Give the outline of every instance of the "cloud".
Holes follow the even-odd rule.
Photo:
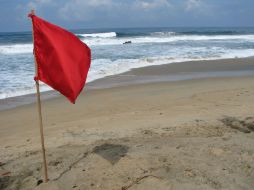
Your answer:
[[[187,0],[185,4],[185,10],[188,11],[189,11],[200,8],[202,4],[202,1],[200,0]]]
[[[38,9],[42,6],[48,5],[52,3],[52,0],[33,0],[35,1],[30,1],[26,4],[26,8],[29,9]]]
[[[214,15],[215,10],[219,10],[213,5],[215,4],[208,1],[202,0],[186,0],[185,4],[184,5],[184,11],[187,12],[192,15],[192,16],[198,18],[196,17],[204,16],[208,18],[216,17],[215,13]]]
[[[150,10],[158,8],[162,8],[163,7],[165,8],[173,6],[167,1],[169,0],[155,0],[151,1],[145,0],[147,1],[141,0],[143,1],[137,0],[134,2],[134,6],[137,8],[139,8],[143,10]]]
[[[96,7],[101,6],[109,6],[113,3],[112,0],[89,0],[88,2],[87,0],[87,5],[90,6]],[[77,0],[77,2],[85,2],[81,0]]]
[[[150,12],[154,15],[158,13],[159,14],[158,10],[166,10],[170,7],[172,7],[168,0],[128,0],[130,1],[122,0],[85,0],[87,1],[81,0],[71,0],[73,1],[68,1],[62,5],[58,12],[59,17],[65,20],[72,21],[70,20],[83,21],[87,21],[92,20],[95,18],[102,20],[113,19],[117,19],[122,16],[123,17],[131,17],[134,15],[138,15],[142,16],[147,14],[143,12]]]
[[[30,20],[26,16],[32,8],[34,8],[38,16],[67,28],[73,28],[118,27],[128,27],[157,26],[220,26],[233,26],[240,25],[253,26],[253,12],[254,0],[245,0],[243,4],[240,0],[223,1],[221,0],[21,0],[0,0],[1,4],[0,9],[1,22],[0,29],[2,31],[11,31],[30,30],[31,26]]]
[[[34,9],[36,13],[41,12],[42,12],[49,7],[56,4],[52,1],[54,0],[28,0],[30,1],[16,3],[15,8],[16,16],[15,20],[21,23],[27,21],[27,14],[33,9]]]
[[[57,5],[57,3],[55,1],[51,0],[31,0],[27,2],[23,2],[16,5],[16,11],[20,14],[17,17],[18,21],[20,19],[24,19],[29,11],[33,9],[34,9],[37,14],[38,12],[43,15],[46,15],[42,13],[46,13],[48,9],[49,10]],[[20,17],[21,14],[23,16]]]
[[[19,4],[23,7],[22,15],[16,17],[22,22],[29,11],[30,11],[33,7],[38,15],[52,22],[59,23],[70,28],[99,27],[111,27],[126,26],[128,25],[137,27],[151,25],[151,26],[164,25],[181,25],[185,22],[189,24],[189,21],[195,19],[195,22],[201,20],[205,17],[210,20],[215,19],[214,10],[218,10],[213,4],[208,1],[202,0],[127,0],[63,0],[56,1],[52,0],[28,0],[25,2]]]
[[[75,0],[71,1],[68,1],[60,7],[58,13],[59,17],[65,20],[70,20],[85,21],[90,19],[94,16],[92,15],[98,14],[102,16],[108,12],[114,5],[115,3],[111,0],[86,0],[88,1],[80,0]]]

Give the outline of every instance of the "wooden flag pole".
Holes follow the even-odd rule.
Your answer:
[[[43,124],[42,120],[41,103],[40,95],[39,80],[36,79],[35,81],[36,85],[37,97],[37,103],[39,119],[40,132],[41,142],[43,158],[44,177],[45,184],[46,183],[48,182],[48,176],[47,165],[45,149],[44,140]],[[35,52],[33,52],[34,54],[35,71],[35,75],[37,78],[38,74],[38,67]],[[32,27],[32,31],[33,41],[34,43],[34,32]],[[31,10],[31,14],[33,15],[35,14],[34,10]]]

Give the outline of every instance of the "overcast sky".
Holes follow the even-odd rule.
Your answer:
[[[30,9],[34,8],[37,15],[49,21],[61,26],[69,29],[90,28],[149,27],[154,27],[197,26],[254,26],[254,0],[0,0],[0,32],[11,31],[30,31],[31,25],[30,21],[26,16]]]

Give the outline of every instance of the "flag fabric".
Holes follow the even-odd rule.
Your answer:
[[[37,76],[35,76],[35,80],[39,80],[45,83],[65,96],[73,103],[75,103],[75,100],[82,90],[85,84],[91,61],[91,51],[89,47],[85,44],[76,36],[70,32],[60,27],[50,23],[40,18],[33,14],[29,14],[32,20],[33,29],[34,45],[34,53],[37,64]]]

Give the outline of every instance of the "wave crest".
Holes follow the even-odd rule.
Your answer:
[[[33,49],[33,45],[31,44],[11,44],[9,45],[1,45],[0,48],[0,54],[25,54],[32,53]]]
[[[159,36],[163,37],[174,36],[178,33],[175,32],[155,32],[151,33],[151,36],[158,36],[159,38]]]
[[[85,37],[86,39],[86,37],[101,38],[109,38],[116,37],[117,36],[116,32],[108,32],[106,33],[98,33],[84,34],[77,34],[78,36]]]

